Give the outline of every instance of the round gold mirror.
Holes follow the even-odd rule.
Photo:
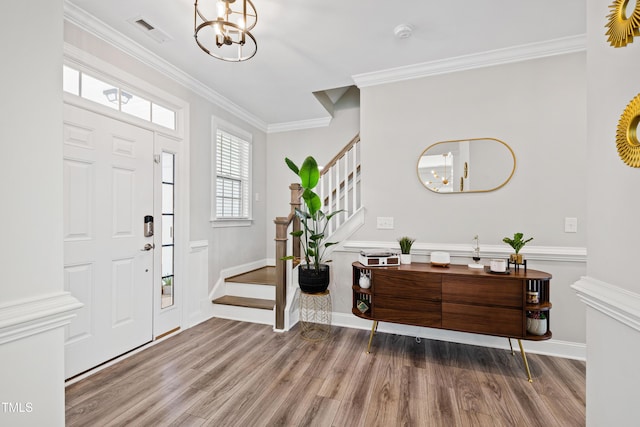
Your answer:
[[[640,142],[638,138],[638,126],[640,122],[640,94],[638,94],[626,107],[619,121],[616,134],[616,142],[618,153],[622,160],[628,165],[632,167],[640,167]]]
[[[611,46],[617,47],[623,47],[633,42],[633,36],[640,36],[640,2],[637,0],[616,0],[608,7],[612,10],[607,17],[608,19],[606,34]]]
[[[477,139],[458,140],[437,142],[424,150],[418,159],[417,172],[420,182],[431,191],[439,193],[461,193],[484,192],[496,190],[505,185],[511,178],[515,170],[516,162],[515,155],[510,147],[504,142],[494,138],[475,138]]]

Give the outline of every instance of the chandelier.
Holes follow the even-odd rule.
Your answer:
[[[209,55],[219,59],[231,62],[238,62],[247,60],[253,57],[257,51],[257,41],[250,32],[255,26],[257,22],[257,14],[254,4],[249,0],[207,0],[201,1],[195,0],[194,27],[194,35],[196,42],[201,49]],[[205,16],[214,17],[213,19],[209,19]]]

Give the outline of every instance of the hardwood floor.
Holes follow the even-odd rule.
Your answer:
[[[301,340],[297,328],[287,333],[276,333],[268,326],[221,319],[212,319],[126,359],[66,388],[66,425],[72,426],[317,426],[585,426],[585,362],[529,354],[529,361],[534,382],[528,384],[519,353],[513,356],[508,351],[430,340],[419,343],[413,338],[379,333],[374,340],[371,354],[365,354],[368,331],[334,327],[330,338],[322,343]]]

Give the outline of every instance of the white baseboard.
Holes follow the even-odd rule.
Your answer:
[[[509,344],[506,338],[453,331],[384,322],[379,322],[378,327],[379,332],[437,340],[502,349],[509,349]],[[544,341],[522,341],[526,352],[579,360],[586,360],[586,344],[568,342],[552,339]],[[332,317],[332,325],[367,330],[371,330],[373,322],[357,317],[352,314],[333,312]]]

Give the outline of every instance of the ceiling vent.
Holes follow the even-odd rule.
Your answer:
[[[153,24],[146,18],[140,16],[133,18],[126,21],[128,22],[154,40],[159,43],[164,43],[164,42],[173,40],[167,33],[162,30],[158,28]]]

